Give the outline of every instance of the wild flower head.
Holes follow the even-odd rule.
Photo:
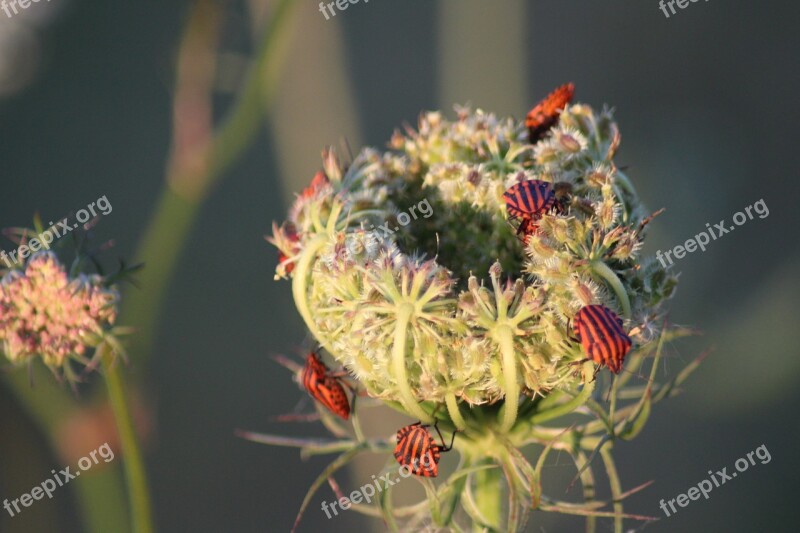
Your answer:
[[[439,112],[423,112],[416,127],[395,131],[386,152],[368,148],[344,164],[331,149],[324,151],[322,169],[295,201],[285,222],[273,226],[271,241],[281,254],[275,278],[290,278],[296,306],[315,339],[367,394],[427,424],[439,419],[445,427],[462,432],[455,444],[465,458],[460,468],[479,465],[477,448],[505,469],[508,491],[526,485],[529,499],[532,482],[516,450],[533,441],[574,451],[574,432],[542,430],[535,421],[555,419],[573,412],[601,390],[594,384],[610,339],[603,332],[618,331],[615,373],[625,361],[628,372],[636,372],[665,336],[663,303],[673,294],[678,278],[641,252],[653,212],[644,206],[628,176],[614,162],[622,138],[609,108],[597,111],[584,104],[566,105],[545,135],[534,137],[525,123],[467,107],[456,107],[453,119]],[[534,183],[547,193],[546,209],[527,217],[512,216],[507,191],[530,189]],[[643,411],[641,406],[611,413],[602,427],[586,426],[618,437]],[[432,216],[413,216],[424,204]],[[489,434],[501,445],[486,445]]]
[[[72,364],[90,365],[97,346],[106,340],[116,346],[116,341],[113,337],[114,327],[118,312],[119,294],[108,277],[74,268],[69,272],[54,250],[35,252],[5,272],[0,279],[0,338],[4,355],[14,366],[31,365],[38,357],[58,378],[65,377],[73,383],[80,378]],[[82,262],[76,259],[72,267],[79,267]]]

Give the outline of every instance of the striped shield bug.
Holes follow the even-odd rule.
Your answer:
[[[320,170],[315,175],[309,185],[309,186],[304,189],[301,195],[302,198],[308,198],[313,196],[321,189],[330,183],[328,178],[324,171]]]
[[[286,222],[280,227],[273,225],[273,230],[276,237],[268,240],[279,247],[278,254],[278,264],[283,267],[283,270],[287,275],[292,273],[294,269],[294,263],[284,250],[293,255],[300,237],[294,225],[290,222]]]
[[[451,450],[453,445],[456,431],[454,432],[449,446],[444,446],[444,440],[437,424],[434,425],[442,444],[436,443],[428,430],[429,425],[422,425],[420,421],[416,423],[406,426],[398,430],[396,437],[397,443],[394,453],[394,457],[401,466],[408,468],[411,473],[424,477],[436,477],[438,473],[438,463],[440,459],[440,454]]]
[[[525,124],[529,131],[529,139],[531,144],[535,144],[558,122],[560,113],[572,100],[574,93],[574,84],[568,83],[557,88],[540,102],[527,114]]]
[[[279,256],[278,260],[279,264],[284,264],[285,270],[287,274],[291,274],[294,268],[294,265],[284,253],[279,251]]]
[[[522,233],[528,235],[536,230],[536,223],[542,215],[553,208],[556,203],[555,191],[549,182],[534,179],[520,182],[506,190],[503,196],[509,218],[514,219],[522,219],[516,234]]]
[[[624,359],[632,345],[631,339],[624,330],[622,321],[613,311],[602,305],[588,305],[581,308],[575,316],[572,325],[576,338],[581,344],[588,358],[600,365],[604,365],[617,375],[621,371]]]
[[[345,420],[349,420],[350,410],[350,403],[344,388],[345,384],[340,376],[332,373],[315,352],[309,352],[301,376],[303,386],[313,398],[335,414]]]

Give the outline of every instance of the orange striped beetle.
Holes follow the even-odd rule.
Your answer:
[[[436,477],[438,473],[438,464],[441,452],[447,452],[452,449],[456,432],[453,433],[450,446],[445,446],[443,437],[438,428],[438,421],[434,426],[441,440],[441,444],[437,444],[427,429],[430,425],[422,425],[421,421],[399,429],[396,436],[397,443],[394,453],[394,457],[401,466],[408,468],[410,472],[416,475],[426,477]]]
[[[529,139],[531,144],[535,144],[558,122],[560,113],[572,100],[574,93],[574,84],[568,83],[557,88],[534,107],[526,116],[526,126],[529,131]]]
[[[332,373],[315,352],[309,352],[302,373],[302,382],[304,387],[313,398],[335,414],[345,420],[349,420],[350,410],[350,403],[343,385],[348,385],[342,381],[341,376]]]
[[[522,219],[516,234],[522,233],[528,235],[537,229],[536,223],[542,215],[553,208],[556,203],[555,191],[550,183],[539,180],[527,180],[515,184],[506,191],[503,196],[509,218],[514,219]]]
[[[576,315],[572,325],[577,339],[581,344],[588,358],[600,365],[606,365],[613,372],[617,374],[621,371],[624,359],[632,345],[632,341],[624,330],[622,321],[613,311],[602,305],[588,305],[581,308]]]

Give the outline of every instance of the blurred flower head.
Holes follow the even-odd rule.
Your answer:
[[[24,364],[39,355],[46,365],[58,374],[62,372],[68,377],[72,375],[70,361],[74,360],[89,365],[88,355],[103,339],[105,334],[113,325],[117,315],[118,294],[114,289],[105,287],[103,278],[98,275],[78,275],[71,278],[53,252],[40,252],[31,256],[21,268],[8,271],[0,282],[0,338],[6,356],[13,364]]]

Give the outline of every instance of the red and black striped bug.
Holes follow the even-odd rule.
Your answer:
[[[350,403],[344,388],[346,384],[342,380],[340,375],[332,373],[315,352],[310,352],[307,357],[305,365],[302,371],[302,385],[313,398],[335,414],[345,420],[349,420],[350,410]]]
[[[535,144],[558,122],[560,113],[572,100],[574,93],[574,83],[567,83],[557,88],[540,102],[527,114],[525,124],[529,131],[529,139],[531,144]]]
[[[447,452],[452,449],[456,433],[454,431],[450,446],[445,446],[443,437],[436,423],[434,426],[441,440],[441,444],[436,443],[428,430],[429,425],[422,425],[421,421],[399,429],[396,436],[397,443],[394,453],[394,457],[401,466],[408,468],[411,473],[423,477],[436,477],[438,473],[438,464],[441,452]]]
[[[613,311],[602,305],[588,305],[581,308],[575,316],[572,325],[575,334],[589,359],[600,365],[605,365],[616,374],[620,372],[626,355],[632,346],[632,341],[624,330],[622,321]]]
[[[301,198],[308,198],[313,196],[322,188],[330,183],[330,181],[324,171],[320,170],[315,175],[310,183],[308,187],[305,188],[301,194]]]
[[[288,256],[284,252],[279,250],[279,256],[278,260],[279,264],[283,265],[287,275],[292,273],[294,269],[294,262],[290,261]],[[293,224],[288,222],[284,224],[285,230],[286,239],[294,243],[298,242],[300,238]]]
[[[539,180],[526,180],[518,183],[506,190],[503,196],[507,212],[511,219],[522,219],[516,233],[528,235],[537,229],[536,223],[542,215],[552,209],[556,203],[555,191],[550,183]]]

